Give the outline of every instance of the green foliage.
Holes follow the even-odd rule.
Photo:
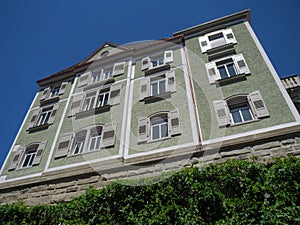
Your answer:
[[[150,224],[185,224],[189,225],[202,224],[300,224],[300,159],[289,158],[284,160],[277,160],[273,165],[267,165],[246,161],[230,160],[223,164],[213,164],[200,169],[196,167],[185,168],[178,172],[168,176],[155,178],[149,182],[144,180],[125,182],[115,182],[100,190],[88,189],[85,194],[69,202],[65,202],[54,205],[40,205],[32,207],[27,207],[20,203],[0,206],[0,224],[57,224],[91,224]]]

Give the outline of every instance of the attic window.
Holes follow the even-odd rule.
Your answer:
[[[104,57],[108,55],[109,53],[109,51],[105,51],[101,53],[101,57]]]

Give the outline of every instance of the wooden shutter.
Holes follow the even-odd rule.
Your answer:
[[[84,97],[84,95],[82,92],[81,94],[74,96],[73,99],[70,110],[69,115],[70,116],[76,115],[75,114],[80,112],[81,104],[82,101]]]
[[[164,54],[164,59],[165,63],[172,63],[173,61],[173,51],[171,50],[167,50],[169,51],[165,51]]]
[[[50,117],[48,121],[48,124],[53,124],[55,119],[55,117],[57,113],[59,106],[59,104],[54,104],[56,105],[53,105],[52,111]]]
[[[216,63],[214,62],[208,62],[210,63],[206,63],[205,65],[208,76],[209,82],[211,84],[216,83],[214,82],[221,79],[221,77],[219,71],[216,66]]]
[[[29,129],[35,126],[36,123],[39,117],[39,115],[41,111],[41,109],[35,109],[34,108],[33,113],[29,122],[27,129]]]
[[[202,53],[208,52],[206,51],[210,49],[211,49],[210,43],[207,35],[205,35],[198,38],[199,42]]]
[[[63,82],[62,83],[60,87],[59,94],[60,95],[64,94],[64,93],[68,83],[69,82],[65,81]]]
[[[227,106],[226,102],[222,100],[218,100],[213,102],[216,115],[218,123],[218,126],[221,127],[225,126],[231,123],[230,122]]]
[[[86,72],[80,75],[78,85],[78,87],[81,87],[87,85],[91,75],[91,72],[89,71],[87,72]]]
[[[107,123],[109,124],[105,124],[103,128],[102,141],[102,146],[105,147],[109,147],[114,146],[115,142],[115,126],[116,128],[115,124],[111,123]]]
[[[179,114],[177,110],[174,110],[169,112],[169,125],[170,135],[172,136],[176,135],[181,134],[181,128]]]
[[[233,32],[231,28],[226,28],[228,29],[223,30],[223,34],[225,38],[227,44],[230,43],[237,43],[236,39]]]
[[[55,154],[54,159],[67,156],[69,151],[71,147],[71,143],[73,135],[72,133],[68,133],[61,136],[58,143],[58,147]]]
[[[47,141],[43,141],[45,142],[41,142],[38,147],[36,155],[33,161],[32,165],[36,165],[40,164],[40,163],[42,156],[44,150],[47,143]]]
[[[12,170],[16,169],[20,161],[25,150],[25,147],[19,146],[15,146],[14,149],[15,153],[11,164],[9,168],[8,169],[8,170]]]
[[[259,91],[256,91],[249,94],[249,99],[252,103],[253,108],[255,115],[256,113],[257,118],[261,118],[266,117],[270,115],[268,109],[267,109],[265,104]]]
[[[115,63],[113,69],[112,76],[117,76],[123,74],[125,70],[125,62],[118,62],[120,63]]]
[[[250,72],[250,71],[242,54],[237,54],[239,55],[235,55],[232,57],[236,67],[238,70],[238,74],[249,74]]]
[[[150,79],[146,77],[144,79],[143,77],[140,81],[140,100],[142,100],[150,95],[149,92],[150,94]]]
[[[48,87],[47,88],[43,90],[42,95],[40,99],[40,101],[42,101],[48,98],[48,97],[50,93],[51,89],[52,88]]]
[[[142,64],[142,71],[145,70],[149,69],[151,61],[150,63],[150,57],[148,56],[144,58],[143,58],[141,62]]]
[[[169,71],[168,73],[167,71],[166,77],[167,87],[167,91],[171,92],[175,92],[176,90],[175,74],[175,71]]]
[[[120,104],[120,95],[121,91],[122,83],[116,83],[118,84],[114,84],[110,87],[109,104],[110,105],[115,105]]]
[[[142,117],[138,119],[138,143],[147,142],[148,137],[147,133],[148,135],[148,128],[149,130],[148,123],[148,118],[144,117]]]

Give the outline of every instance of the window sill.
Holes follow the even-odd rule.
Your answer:
[[[214,47],[210,49],[209,49],[205,52],[210,55],[214,54],[220,51],[226,50],[232,48],[233,48],[236,43],[227,43],[229,44],[225,44],[220,46]]]
[[[170,66],[169,64],[166,64],[152,68],[150,68],[144,72],[145,74],[145,76],[147,76],[154,73],[160,72],[166,70],[170,70]]]
[[[229,127],[234,127],[247,124],[260,121],[259,119],[253,119],[253,120],[242,122],[231,124],[230,123]]]
[[[27,129],[27,131],[32,132],[43,130],[48,128],[51,124],[44,124],[42,125],[41,125],[33,127]]]
[[[111,105],[107,105],[105,106],[93,109],[87,111],[83,111],[78,113],[75,115],[76,119],[82,118],[88,116],[94,115],[105,112],[109,111],[111,107]]]
[[[43,105],[56,102],[59,101],[60,97],[58,96],[53,96],[55,97],[51,97],[43,100],[40,100],[41,105]]]
[[[149,97],[144,98],[145,103],[155,102],[158,101],[172,97],[171,96],[171,92],[166,92],[164,93],[152,96],[147,96]]]
[[[232,83],[237,82],[244,80],[246,80],[246,75],[244,72],[243,74],[239,74],[231,77],[223,78],[219,80],[216,81],[217,84],[221,86],[224,85]]]
[[[158,142],[166,140],[171,139],[171,136],[169,136],[162,138],[153,140],[149,140],[145,143],[150,143],[148,144]]]
[[[115,81],[115,79],[113,78],[108,78],[110,79],[103,80],[96,82],[88,84],[87,86],[83,88],[84,91],[95,88],[96,87],[112,83],[116,82]]]

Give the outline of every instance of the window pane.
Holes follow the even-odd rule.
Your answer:
[[[234,123],[237,123],[242,122],[242,119],[240,115],[239,110],[232,110],[231,113]]]
[[[162,124],[161,127],[161,137],[167,137],[168,135],[168,125],[166,124]]]
[[[152,91],[152,95],[157,95],[158,93],[158,86],[157,82],[151,84]]]
[[[159,93],[162,94],[160,93],[165,93],[166,92],[165,88],[166,90],[165,85],[166,87],[165,82],[165,80],[161,80],[160,82],[159,80]]]
[[[231,76],[235,76],[236,74],[235,67],[234,69],[234,64],[233,63],[231,64],[227,64],[227,68],[230,75]]]
[[[219,67],[218,67],[220,74],[221,78],[227,78],[228,76],[225,66],[221,66]]]
[[[28,166],[30,159],[30,155],[26,155],[26,157],[23,164],[23,167],[28,167]]]
[[[241,112],[243,116],[244,120],[244,121],[248,121],[253,119],[252,118],[249,107],[241,109]]]
[[[100,149],[100,144],[101,136],[98,136],[97,138],[96,145],[95,149],[98,150]]]
[[[152,129],[152,136],[153,140],[158,139],[160,138],[159,131],[159,126],[154,126]]]
[[[92,136],[89,150],[91,151],[95,149],[95,144],[96,140],[94,136],[93,138]]]

